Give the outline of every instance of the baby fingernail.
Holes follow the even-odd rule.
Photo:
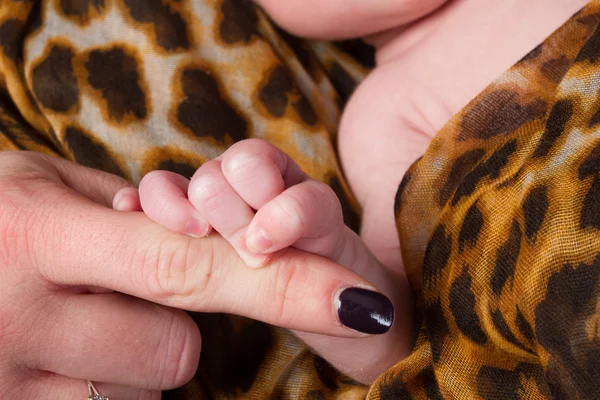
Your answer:
[[[207,223],[205,223],[197,219],[191,219],[187,224],[185,230],[185,234],[193,238],[201,238],[207,236],[210,228]]]
[[[251,232],[248,236],[246,242],[246,246],[248,250],[254,253],[262,253],[270,249],[273,245],[272,241],[268,239],[265,232],[261,229]]]
[[[113,199],[113,209],[117,210],[118,211],[122,211],[126,209],[126,204],[124,196],[120,190],[115,196]]]
[[[260,255],[245,253],[247,254],[240,254],[241,258],[243,259],[247,266],[253,269],[259,269],[265,267],[269,261],[272,255]]]
[[[349,288],[344,290],[340,293],[337,308],[339,321],[348,328],[367,334],[383,334],[389,331],[392,326],[394,318],[394,309],[392,303],[387,297],[380,293],[360,288]]]

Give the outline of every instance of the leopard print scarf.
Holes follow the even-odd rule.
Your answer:
[[[165,399],[227,398],[273,399],[493,399],[596,398],[600,393],[600,52],[600,0],[593,1],[464,108],[438,133],[427,152],[406,174],[396,197],[396,217],[405,264],[421,316],[412,354],[382,375],[369,389],[340,374],[287,331],[239,317],[219,314],[193,314],[203,333],[203,352],[196,378],[183,388],[163,394]],[[346,223],[357,230],[360,211],[339,170],[334,143],[340,113],[347,98],[374,65],[373,50],[359,41],[329,42],[299,40],[278,28],[248,0],[28,0],[4,0],[0,5],[0,150],[26,149],[50,154],[119,175],[137,184],[148,171],[164,168],[190,177],[195,169],[243,138],[261,137],[288,152],[309,175],[330,185],[342,200]]]

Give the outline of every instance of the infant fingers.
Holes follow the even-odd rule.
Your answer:
[[[249,250],[258,253],[270,253],[292,245],[297,248],[315,253],[335,260],[338,246],[343,244],[343,218],[340,203],[334,192],[326,184],[313,180],[309,180],[288,189],[260,209],[250,225],[246,234],[246,242]]]
[[[259,209],[279,195],[287,188],[304,181],[309,178],[294,161],[280,149],[265,141],[258,139],[249,139],[237,143],[222,155],[221,168],[226,179],[231,186],[243,200],[255,210]]]
[[[189,182],[185,177],[168,171],[155,171],[146,175],[140,184],[139,193],[142,208],[149,218],[172,231],[186,234],[195,238],[207,236],[212,228],[206,219],[194,207],[187,198],[187,193]]]
[[[127,211],[131,212],[142,211],[142,208],[140,200],[139,191],[135,188],[130,187],[126,187],[118,191],[115,196],[113,200],[113,209],[120,211]]]
[[[212,227],[232,245],[246,264],[252,267],[259,267],[265,264],[267,256],[251,254],[246,248],[245,237],[246,229],[254,217],[254,211],[239,195],[231,186],[223,174],[220,160],[216,159],[206,163],[194,174],[188,191],[189,201],[208,221]]]
[[[334,259],[339,254],[338,247],[343,247],[343,219],[340,202],[334,192],[326,185],[307,176],[295,162],[283,151],[263,140],[253,139],[236,143],[221,158],[221,169],[228,183],[241,199],[257,211],[246,233],[246,247],[254,253],[271,253],[292,245],[297,248]]]

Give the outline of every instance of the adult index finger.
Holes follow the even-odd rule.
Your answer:
[[[173,307],[202,312],[224,312],[241,315],[291,329],[337,336],[354,337],[364,334],[380,334],[389,331],[393,321],[393,308],[391,302],[357,274],[321,257],[292,249],[284,251],[266,268],[257,271],[246,267],[235,251],[223,238],[216,234],[204,239],[193,239],[163,228],[141,213],[118,212],[101,206],[70,191],[62,191],[60,204],[50,211],[46,208],[44,223],[36,226],[34,216],[31,227],[30,248],[35,254],[38,270],[49,280],[60,285],[86,285],[103,287]]]

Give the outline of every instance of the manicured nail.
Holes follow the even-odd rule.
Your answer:
[[[337,311],[340,322],[347,327],[360,332],[368,334],[383,334],[389,331],[392,326],[394,318],[394,309],[392,303],[387,297],[380,293],[360,288],[349,288],[342,291],[339,296],[338,307]]]
[[[201,238],[207,236],[209,232],[210,228],[207,223],[205,223],[197,219],[191,219],[187,224],[185,230],[185,234],[193,238]]]
[[[246,245],[249,251],[254,253],[261,254],[270,249],[273,245],[272,241],[268,239],[265,233],[262,229],[254,229],[247,234]]]

